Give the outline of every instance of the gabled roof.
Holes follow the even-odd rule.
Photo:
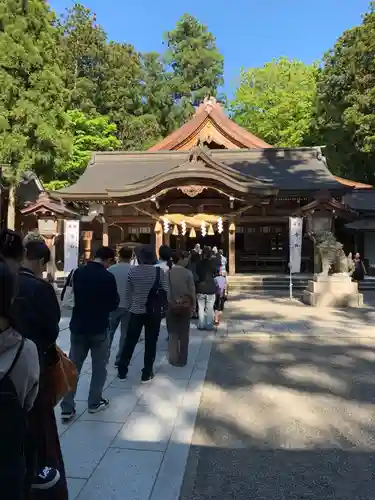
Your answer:
[[[238,125],[225,114],[221,105],[213,98],[207,98],[197,109],[193,117],[181,127],[169,135],[159,143],[150,148],[149,151],[157,151],[186,150],[200,143],[213,141],[229,149],[246,148],[266,148],[273,147]]]
[[[80,217],[79,214],[67,208],[62,199],[50,196],[46,192],[42,192],[39,196],[35,203],[28,203],[25,208],[20,211],[24,215],[48,215],[74,219]]]
[[[375,189],[357,189],[348,194],[344,197],[344,201],[349,207],[362,213],[368,213],[375,214]]]
[[[322,156],[318,150],[311,148],[290,149],[278,148],[234,150],[209,150],[199,147],[191,151],[145,152],[111,152],[95,153],[88,167],[75,185],[59,190],[58,195],[65,199],[80,200],[78,199],[94,200],[123,197],[128,198],[151,196],[177,185],[206,184],[212,185],[225,192],[249,193],[253,191],[267,193],[281,190],[294,192],[319,191],[326,189],[341,193],[348,189],[335,180],[334,176],[330,173]]]
[[[317,193],[316,199],[300,208],[298,212],[301,215],[306,215],[314,213],[315,210],[320,209],[325,209],[329,211],[336,212],[342,216],[350,218],[358,215],[357,213],[345,204],[340,202],[333,198],[331,196],[329,192],[324,192]]]
[[[145,152],[133,153],[125,152],[95,153],[89,166],[77,182],[72,186],[59,190],[58,195],[65,199],[86,199],[95,200],[113,198],[143,198],[157,194],[166,189],[176,187],[176,179],[179,187],[196,183],[204,185],[216,186],[218,190],[247,194],[253,191],[267,195],[276,194],[277,189],[269,179],[258,179],[251,171],[243,172],[236,168],[221,162],[219,157],[214,156],[212,151],[208,151],[198,147],[191,151],[152,152]]]

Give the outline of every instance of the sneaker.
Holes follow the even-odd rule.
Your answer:
[[[57,484],[60,479],[60,474],[58,470],[54,468],[48,467],[46,466],[41,470],[35,479],[32,485],[32,489],[43,490],[47,490],[53,488]]]
[[[75,416],[76,415],[76,411],[74,410],[70,411],[66,411],[61,413],[61,417],[63,422],[66,423],[72,420]]]
[[[146,375],[142,374],[141,379],[141,383],[147,383],[153,380],[154,376],[154,373],[150,373],[152,374]]]
[[[97,413],[105,409],[109,406],[110,403],[109,400],[102,398],[100,402],[97,406],[90,408],[88,408],[88,412],[91,413]]]

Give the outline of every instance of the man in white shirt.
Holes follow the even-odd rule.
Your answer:
[[[129,318],[129,313],[126,307],[127,300],[126,299],[126,288],[129,271],[131,267],[130,263],[133,253],[132,249],[124,247],[119,250],[119,262],[116,264],[109,267],[108,271],[114,275],[116,281],[118,294],[120,299],[119,306],[110,316],[109,337],[110,335],[110,348],[111,348],[116,330],[120,323],[121,333],[119,347],[115,364],[117,366],[121,351],[126,337]]]

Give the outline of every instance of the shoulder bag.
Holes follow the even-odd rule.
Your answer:
[[[62,302],[62,306],[66,309],[72,310],[74,308],[75,302],[73,284],[73,279],[75,272],[75,270],[73,270],[69,281],[66,286]]]
[[[78,372],[76,366],[60,348],[56,345],[57,362],[49,367],[51,384],[52,384],[53,404],[55,406],[69,393],[73,391],[76,387],[78,379]]]

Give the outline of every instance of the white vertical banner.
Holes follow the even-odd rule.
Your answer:
[[[301,258],[302,242],[303,222],[303,218],[299,217],[289,217],[289,249],[290,247],[289,257],[290,273],[299,273],[301,269]]]
[[[69,273],[78,266],[79,252],[79,221],[75,220],[65,220],[64,223],[64,272]]]

